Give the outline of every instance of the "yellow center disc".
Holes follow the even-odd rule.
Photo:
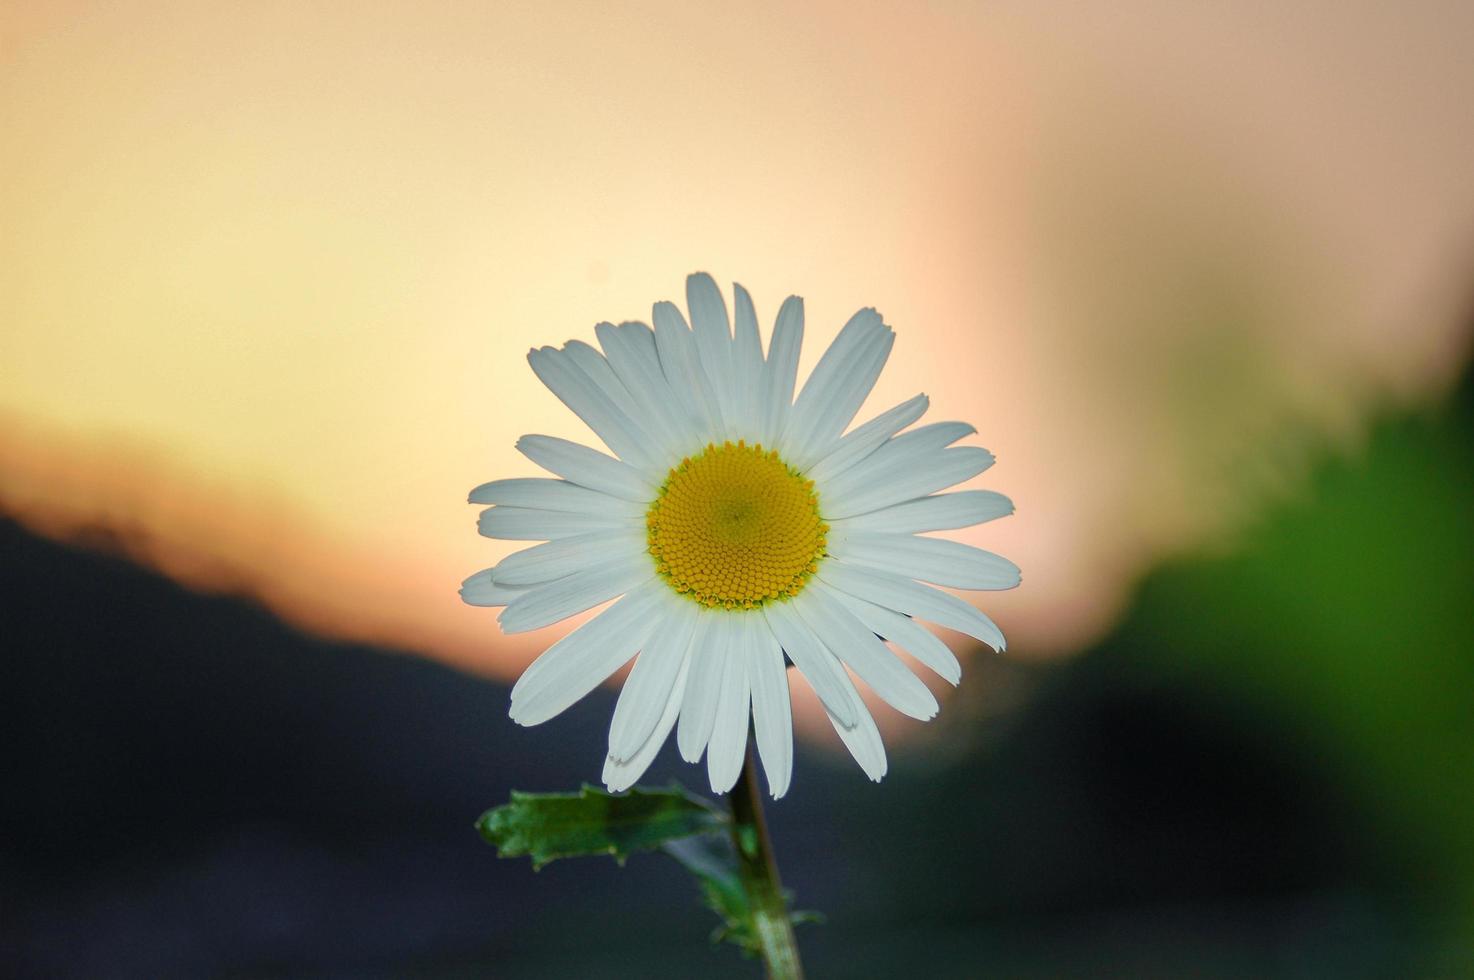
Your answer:
[[[752,608],[768,601],[789,598],[801,591],[825,552],[828,526],[822,521],[812,483],[788,467],[775,452],[740,442],[709,446],[672,469],[647,515],[648,547],[660,573],[675,591],[709,607]]]

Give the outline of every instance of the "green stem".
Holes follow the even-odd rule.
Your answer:
[[[741,777],[729,797],[733,817],[732,836],[738,858],[739,874],[751,910],[756,938],[770,980],[803,980],[803,971],[765,820],[752,749],[749,745]]]

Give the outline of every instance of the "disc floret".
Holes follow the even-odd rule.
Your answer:
[[[826,553],[828,525],[822,519],[813,482],[784,462],[777,452],[739,440],[709,445],[672,468],[646,514],[648,549],[662,578],[679,594],[709,608],[755,609],[769,602],[789,599],[802,591]]]

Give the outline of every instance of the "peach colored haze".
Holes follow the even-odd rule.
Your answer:
[[[1024,588],[981,600],[1025,657],[1067,653],[1100,632],[1149,562],[1223,532],[1283,481],[1286,432],[1317,431],[1352,445],[1368,406],[1435,398],[1462,364],[1474,190],[1469,4],[1193,7],[1130,0],[1089,10],[1047,3],[717,4],[9,4],[0,20],[0,508],[56,535],[109,526],[141,557],[195,587],[254,593],[288,619],[329,635],[385,642],[506,678],[549,637],[502,638],[489,611],[461,606],[456,585],[508,549],[477,536],[464,493],[480,481],[535,472],[511,447],[524,431],[591,439],[525,365],[528,347],[591,335],[597,320],[648,319],[651,301],[682,296],[684,275],[699,268],[751,289],[766,329],[786,294],[807,297],[806,369],[854,309],[873,304],[897,331],[896,349],[867,414],[925,390],[936,417],[970,420],[1000,462],[978,482],[1013,495],[1019,513],[967,537],[1018,560]]]

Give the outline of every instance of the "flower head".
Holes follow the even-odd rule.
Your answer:
[[[926,412],[928,399],[921,394],[846,432],[888,358],[895,335],[870,308],[852,316],[794,398],[803,326],[802,300],[791,296],[780,309],[765,357],[751,300],[741,285],[734,287],[735,333],[722,295],[710,275],[695,274],[686,281],[691,326],[673,303],[654,304],[653,325],[600,323],[595,329],[602,351],[579,341],[529,352],[536,375],[595,432],[614,456],[551,436],[524,435],[518,450],[560,479],[521,478],[493,481],[471,491],[470,502],[491,505],[479,518],[482,535],[540,542],[467,579],[460,594],[473,605],[505,606],[498,620],[506,632],[536,630],[615,598],[610,607],[550,647],[527,668],[512,690],[511,717],[521,725],[536,725],[560,713],[635,658],[613,714],[603,779],[614,792],[635,784],[675,727],[680,754],[694,764],[706,753],[711,789],[725,793],[739,776],[751,722],[772,795],[785,794],[792,772],[792,728],[786,665],[790,660],[811,685],[841,738],[869,777],[879,781],[888,766],[878,730],[849,673],[905,715],[927,721],[938,711],[934,695],[884,644],[893,643],[953,684],[960,680],[960,664],[944,643],[916,620],[953,628],[1001,650],[1005,640],[996,626],[972,605],[932,586],[1001,590],[1019,584],[1018,568],[998,555],[923,533],[964,527],[1012,513],[1010,500],[987,490],[938,493],[987,469],[994,459],[985,449],[954,444],[976,430],[956,421],[908,428]]]

